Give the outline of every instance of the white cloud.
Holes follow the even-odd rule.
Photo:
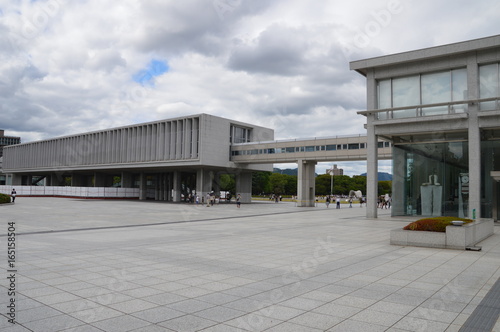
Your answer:
[[[252,0],[120,1],[102,0],[70,1],[66,0],[12,1],[0,0],[0,128],[22,137],[26,141],[202,112],[273,127],[277,138],[306,137],[363,134],[365,118],[355,113],[365,107],[365,81],[359,74],[349,71],[349,61],[358,59],[498,34],[499,4],[494,0],[466,1],[436,1],[424,0],[417,2],[386,0],[341,2],[332,0],[316,2],[301,0]],[[159,59],[169,64],[169,71],[154,78],[154,86],[144,87],[133,81],[133,75],[145,68],[152,59]]]

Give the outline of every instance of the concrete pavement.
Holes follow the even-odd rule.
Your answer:
[[[244,204],[240,210],[233,204],[210,207],[152,202],[19,197],[15,205],[0,206],[0,242],[5,251],[0,262],[3,273],[0,297],[2,312],[0,331],[244,331],[458,331],[500,277],[500,235],[495,226],[495,235],[481,243],[482,251],[476,252],[393,246],[389,245],[389,231],[409,223],[409,218],[390,218],[387,210],[382,210],[378,220],[365,219],[365,208],[343,206],[340,210],[320,204],[314,208],[298,208],[293,202]],[[16,228],[14,267],[9,267],[7,259],[8,222]],[[8,322],[7,306],[14,297],[16,326]],[[15,296],[8,295],[12,284],[8,277],[15,274]]]

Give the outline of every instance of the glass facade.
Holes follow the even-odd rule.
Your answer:
[[[481,217],[486,218],[492,218],[499,219],[500,215],[498,211],[500,206],[499,201],[500,197],[497,192],[500,188],[491,176],[491,171],[500,171],[500,129],[495,130],[483,130],[482,135],[483,139],[481,143],[481,163],[482,167],[481,176]],[[495,213],[496,211],[496,215],[492,215]]]
[[[423,135],[419,137],[400,137],[396,140],[403,143],[394,143],[393,150],[394,170],[393,215],[449,216],[466,217],[468,205],[468,150],[467,133],[455,133],[452,137],[444,134],[436,135]]]
[[[378,113],[378,120],[403,118],[465,112],[467,104],[459,104],[451,106],[414,107],[420,105],[426,105],[444,103],[467,100],[467,77],[466,68],[460,68],[446,71],[380,80],[377,83],[377,97],[378,109],[409,107],[407,109],[397,110]]]
[[[489,98],[500,97],[500,70],[498,62],[493,64],[483,65],[479,67],[480,99]],[[480,110],[494,110],[497,106],[495,101],[489,101],[480,103]]]

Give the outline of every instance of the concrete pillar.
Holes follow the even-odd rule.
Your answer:
[[[140,173],[139,183],[140,189],[139,200],[146,200],[147,198],[147,189],[146,174],[142,173]]]
[[[11,185],[15,185],[17,186],[22,185],[22,176],[18,174],[12,174],[11,180],[12,179]]]
[[[241,172],[235,175],[235,177],[236,195],[240,194],[241,196],[241,202],[244,203],[251,203],[252,185],[252,173],[250,172]]]
[[[366,218],[377,218],[377,214],[378,212],[377,207],[378,185],[378,141],[377,136],[375,133],[375,127],[373,123],[374,119],[374,114],[370,114],[366,117],[368,118],[367,131],[367,191],[366,196],[367,200],[366,207]],[[393,192],[393,198],[395,195]]]
[[[196,192],[200,199],[200,202],[205,201],[207,193],[210,193],[212,190],[213,181],[214,177],[214,173],[215,172],[204,169],[198,169],[197,171],[196,182]]]
[[[297,206],[304,207],[315,207],[315,169],[316,161],[312,161],[298,160],[298,186],[297,190],[298,194],[298,201]]]
[[[156,174],[154,178],[155,184],[154,182],[155,188],[155,200],[161,200],[161,174]]]
[[[124,188],[132,188],[133,186],[133,177],[132,173],[124,172],[122,172],[121,175],[121,187]]]
[[[479,105],[476,103],[468,105],[468,136],[469,170],[469,218],[473,218],[473,213],[474,209],[476,218],[481,217],[481,172],[482,168],[481,161],[481,137],[478,117]],[[468,59],[467,73],[468,81],[468,99],[473,100],[479,97],[478,77],[479,77],[476,55],[472,54]]]
[[[215,195],[220,196],[220,174],[218,173],[214,173],[214,177],[212,183],[213,188]]]
[[[173,198],[173,202],[180,202],[181,200],[181,173],[178,171],[174,171],[173,178],[173,188],[172,192]]]
[[[172,201],[172,192],[173,186],[172,188],[173,177],[172,179],[173,175],[172,173],[166,173],[164,179],[165,184],[164,189],[164,197],[166,201]]]
[[[165,200],[164,191],[164,186],[165,182],[164,181],[165,175],[164,173],[160,173],[157,177],[158,193],[158,200],[163,201]]]

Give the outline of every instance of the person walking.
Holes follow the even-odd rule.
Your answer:
[[[237,208],[240,208],[241,202],[241,196],[239,193],[236,198]]]
[[[16,194],[17,194],[15,189],[13,187],[12,193],[11,191],[12,203],[15,203]]]
[[[330,201],[330,196],[327,196],[326,199],[325,203],[327,208],[329,207]]]
[[[349,205],[350,203],[349,207],[352,208],[352,205],[353,199],[351,196],[349,199]]]
[[[337,196],[336,201],[336,209],[340,209],[340,198],[341,197]]]

